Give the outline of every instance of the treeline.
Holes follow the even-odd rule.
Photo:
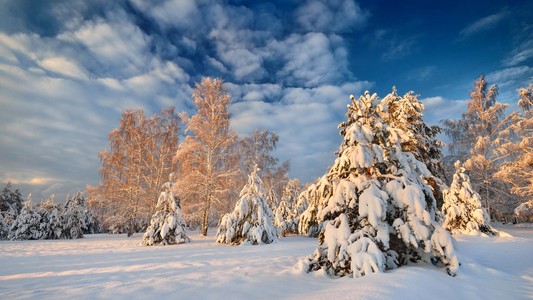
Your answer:
[[[46,199],[38,203],[33,203],[30,195],[25,201],[17,188],[15,190],[9,182],[4,188],[0,197],[0,239],[23,240],[56,239],[75,239],[83,237],[84,234],[98,233],[98,225],[92,216],[92,212],[85,206],[85,198],[81,192],[73,196],[67,195],[65,203],[56,203],[53,195]]]

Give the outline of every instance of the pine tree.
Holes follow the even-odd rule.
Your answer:
[[[233,211],[223,216],[218,227],[216,238],[217,243],[236,245],[244,243],[255,245],[268,244],[278,240],[278,229],[273,225],[274,219],[272,211],[268,205],[262,181],[257,174],[259,170],[257,164],[249,176],[248,181],[240,193],[240,198],[237,202]]]
[[[11,240],[36,240],[45,238],[46,234],[41,231],[41,216],[36,209],[33,204],[31,198],[29,198],[23,202],[23,206],[19,214],[16,219],[13,223],[10,229],[8,237]]]
[[[481,196],[472,188],[469,176],[465,174],[465,169],[458,160],[454,165],[456,169],[450,188],[444,191],[444,204],[442,210],[444,216],[443,227],[454,234],[458,234],[481,235],[479,234],[493,235],[497,233],[490,225],[490,220],[486,211],[481,204]]]
[[[443,157],[442,150],[444,143],[435,137],[441,132],[441,128],[437,126],[431,126],[423,121],[423,111],[426,109],[412,90],[401,97],[397,94],[396,87],[393,87],[391,92],[382,100],[387,107],[387,110],[381,112],[384,121],[391,126],[401,129],[408,137],[408,140],[401,143],[403,151],[413,153],[416,158],[424,163],[428,168],[432,175],[431,177],[427,179],[433,190],[433,194],[436,199],[438,209],[442,206],[443,201],[442,194],[442,190],[447,188],[445,181],[445,174],[444,169],[441,163]]]
[[[325,176],[332,187],[331,196],[321,197],[325,201],[318,204],[317,219],[319,223],[323,221],[323,230],[319,235],[319,246],[309,260],[309,271],[323,269],[331,276],[343,276],[352,274],[357,277],[398,267],[412,261],[422,260],[428,262],[435,259],[446,266],[449,274],[454,276],[458,268],[458,262],[454,252],[451,236],[435,220],[436,202],[431,189],[425,182],[424,178],[430,178],[431,174],[424,163],[418,160],[413,153],[402,151],[402,143],[409,142],[409,136],[402,130],[386,123],[381,114],[387,110],[386,102],[379,102],[377,95],[366,92],[358,100],[351,96],[352,104],[348,106],[347,121],[339,125],[341,135],[344,139],[338,151],[338,157]]]
[[[326,206],[329,199],[332,195],[333,189],[333,185],[326,175],[324,175],[314,184],[310,185],[307,189],[300,194],[299,199],[299,203],[306,207],[304,211],[299,216],[298,232],[301,235],[312,237],[317,237],[322,228],[322,220],[319,220],[319,212]],[[298,206],[302,208],[302,205]]]
[[[298,198],[299,190],[299,183],[298,179],[293,179],[288,182],[285,188],[283,195],[279,204],[275,212],[275,224],[281,231],[281,235],[285,236],[288,234],[298,234],[298,223],[299,219],[298,208],[296,207]]]
[[[68,239],[74,239],[83,238],[83,233],[82,226],[83,218],[80,207],[80,203],[84,202],[84,198],[81,191],[77,193],[77,194],[73,196],[67,195],[66,201],[62,207],[61,217],[63,225],[63,232],[62,237]]]
[[[185,222],[182,215],[179,197],[173,195],[173,174],[171,174],[168,181],[163,186],[163,190],[158,199],[156,207],[156,213],[151,217],[150,225],[147,229],[143,237],[141,244],[146,246],[159,245],[182,244],[190,241],[189,237],[186,235]]]
[[[40,228],[43,233],[43,239],[57,239],[62,238],[64,223],[63,225],[61,208],[55,203],[54,196],[52,195],[41,203],[38,207],[39,212],[41,216],[41,221]]]

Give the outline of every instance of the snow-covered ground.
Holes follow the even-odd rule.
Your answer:
[[[281,239],[278,243],[259,246],[231,246],[215,244],[212,229],[208,237],[203,237],[196,233],[189,234],[193,242],[181,245],[145,247],[139,245],[141,234],[128,239],[125,235],[89,235],[79,240],[36,241],[0,241],[0,299],[122,299],[285,299],[521,299],[533,299],[533,227],[523,226],[498,226],[498,230],[503,230],[514,236],[493,238],[483,237],[457,236],[456,248],[462,264],[456,277],[449,277],[444,270],[422,263],[378,274],[373,274],[358,278],[331,279],[319,272],[307,274],[296,266],[300,259],[312,253],[317,245],[316,239],[293,236]]]

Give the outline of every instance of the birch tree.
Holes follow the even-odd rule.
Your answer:
[[[178,146],[179,119],[172,108],[162,110],[161,114],[147,118],[142,110],[128,110],[124,112],[120,121],[119,127],[111,131],[108,136],[110,149],[100,152],[99,156],[102,164],[100,171],[102,182],[97,186],[88,188],[89,199],[88,204],[94,210],[104,230],[119,233],[126,232],[130,235],[143,229],[149,224],[151,212],[155,207],[160,186],[173,170],[172,158]]]
[[[505,204],[510,197],[507,186],[494,176],[504,158],[498,150],[501,145],[500,133],[505,129],[504,112],[508,105],[500,103],[496,100],[498,89],[497,85],[489,86],[482,75],[474,83],[474,87],[470,94],[470,99],[467,103],[467,110],[460,120],[445,120],[445,132],[451,139],[449,146],[452,159],[465,161],[464,167],[469,172],[473,188],[481,195],[483,203],[492,218],[499,217],[511,209]]]
[[[185,131],[188,135],[183,143],[179,146],[174,159],[178,166],[179,176],[176,182],[178,193],[184,201],[184,212],[189,215],[198,210],[202,236],[207,234],[211,214],[215,214],[214,208],[223,207],[228,198],[224,196],[234,184],[237,173],[236,159],[232,156],[237,155],[233,149],[237,141],[237,134],[229,129],[229,113],[230,95],[224,90],[222,79],[203,78],[201,83],[196,85],[192,95],[193,101],[197,108],[197,113],[190,118],[184,113],[182,118],[187,127]]]

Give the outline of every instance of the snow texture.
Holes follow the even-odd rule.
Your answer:
[[[264,190],[262,181],[257,174],[258,169],[256,165],[248,178],[248,181],[240,193],[240,198],[237,202],[233,211],[223,216],[218,227],[216,239],[217,243],[234,245],[247,244],[257,245],[264,244],[269,244],[278,240],[279,230],[274,224],[274,216],[272,211],[268,204]]]
[[[308,271],[324,270],[331,277],[348,276],[359,277],[370,274],[396,268],[414,261],[438,262],[440,266],[446,267],[448,273],[453,276],[457,273],[459,264],[448,232],[440,229],[440,225],[436,221],[436,203],[432,190],[427,181],[432,175],[424,163],[417,159],[412,153],[403,151],[402,146],[411,138],[403,130],[385,122],[387,114],[387,101],[380,101],[376,95],[367,92],[357,100],[351,95],[352,105],[348,106],[347,121],[339,124],[340,132],[344,139],[337,152],[338,156],[331,168],[315,186],[311,186],[308,191],[314,198],[303,217],[316,216],[315,221],[322,229],[319,233],[319,246],[308,260]],[[328,186],[327,193],[317,193],[318,186]]]
[[[444,216],[443,227],[448,230],[453,234],[486,235],[493,235],[498,233],[491,227],[488,214],[481,204],[481,199],[479,194],[472,188],[469,176],[465,174],[465,169],[458,160],[454,165],[456,169],[450,189],[444,190],[444,202],[442,210]]]
[[[261,247],[226,247],[216,244],[214,235],[202,236],[197,232],[188,233],[195,242],[180,245],[178,252],[175,247],[140,247],[138,241],[142,235],[136,234],[130,239],[124,234],[87,234],[84,239],[35,241],[0,241],[0,299],[9,299],[196,299],[433,299],[437,300],[454,299],[483,299],[490,300],[513,299],[519,300],[531,299],[533,282],[533,261],[530,257],[533,246],[533,227],[506,226],[497,228],[510,233],[515,237],[495,237],[489,239],[475,236],[461,235],[456,236],[457,256],[461,258],[461,272],[455,277],[450,277],[445,272],[422,263],[413,264],[382,273],[377,273],[354,280],[347,278],[333,280],[326,278],[323,271],[306,274],[305,256],[316,248],[316,239],[291,235],[277,243]]]
[[[172,188],[173,184],[171,175],[171,181],[167,182],[163,185],[163,190],[160,195],[156,207],[156,212],[152,217],[149,226],[143,236],[141,244],[146,246],[180,244],[190,242],[190,240],[186,233],[186,224],[182,216],[179,197],[173,195]]]

